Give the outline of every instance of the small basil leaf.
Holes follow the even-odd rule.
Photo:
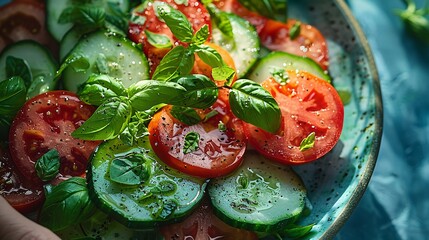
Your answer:
[[[186,93],[186,89],[178,84],[173,82],[164,82],[149,80],[144,80],[136,83],[129,87],[128,90],[129,100],[133,108],[138,111],[143,111],[147,110],[156,105],[164,103],[167,104],[171,104],[172,99],[178,99]]]
[[[29,87],[32,81],[32,74],[29,66],[27,62],[24,60],[20,58],[16,58],[12,56],[7,56],[6,61],[6,76],[9,78],[16,76],[18,76],[22,78],[27,88]]]
[[[214,68],[224,66],[225,64],[223,60],[221,55],[214,49],[207,45],[200,45],[196,47],[195,46],[195,51],[202,61],[210,66]]]
[[[194,64],[195,58],[194,54],[190,51],[182,46],[177,46],[168,52],[163,58],[160,63],[155,70],[152,78],[156,80],[163,81],[167,81],[171,79],[187,75],[191,72]]]
[[[145,159],[144,155],[140,154],[129,154],[129,155],[118,157],[112,160],[110,164],[109,173],[110,180],[114,182],[126,185],[136,185],[140,184],[149,178],[149,173],[148,169],[145,165]]]
[[[293,239],[301,238],[307,235],[312,229],[314,225],[315,224],[311,224],[304,226],[299,226],[295,224],[292,225],[294,226],[288,226],[288,229],[286,229],[282,231],[283,233],[282,235],[287,237]]]
[[[148,42],[153,46],[157,48],[170,48],[173,46],[169,37],[163,34],[158,34],[145,30],[145,33],[147,37]]]
[[[90,76],[86,82],[79,87],[78,94],[81,100],[89,104],[98,106],[102,104],[105,100],[114,97],[127,96],[126,90],[122,83],[112,77],[105,75],[94,75],[96,74]]]
[[[181,122],[189,126],[191,126],[201,122],[201,118],[198,114],[195,109],[187,107],[185,107],[173,106],[170,112],[173,117],[177,119]]]
[[[0,116],[9,120],[12,120],[15,115],[25,102],[26,100],[26,89],[25,84],[21,77],[12,77],[0,82]]]
[[[85,5],[75,5],[67,8],[62,11],[58,19],[58,23],[72,23],[87,27],[89,28],[94,27],[102,26],[106,18],[106,14],[104,8],[96,7],[93,5],[83,4]]]
[[[55,80],[53,81],[57,81],[60,79],[63,72],[66,68],[71,67],[72,67],[75,72],[84,72],[90,68],[90,63],[88,59],[83,56],[75,54],[70,54],[64,61],[61,65],[57,72],[55,76]]]
[[[218,89],[215,83],[205,76],[204,75],[196,74],[197,75],[192,75],[175,79],[169,82],[174,82],[186,89],[186,92],[178,96],[179,97],[172,98],[169,104],[177,105],[187,107],[198,108],[202,109],[210,107],[217,99],[218,93]]]
[[[56,177],[56,176],[59,172],[60,166],[60,157],[58,151],[55,149],[51,149],[40,158],[36,161],[35,166],[36,172],[39,178],[43,181],[49,181]]]
[[[128,123],[131,117],[132,111],[132,107],[128,102],[121,98],[114,97],[107,100],[100,105],[91,117],[84,122],[79,128],[72,132],[72,136],[76,138],[87,140],[105,140],[112,139],[116,137],[124,130]]]
[[[199,149],[199,143],[200,135],[196,132],[190,132],[185,135],[183,151],[185,155],[189,153],[194,152]]]
[[[274,133],[279,129],[281,120],[281,114],[279,106],[273,97],[260,85],[250,80],[244,79],[240,79],[234,83],[229,95],[229,100],[231,107],[231,109],[235,116],[245,121],[269,132]]]
[[[337,89],[337,91],[342,101],[343,105],[347,105],[351,102],[352,98],[352,94],[350,90],[345,90]]]
[[[193,33],[193,29],[191,24],[187,18],[183,13],[176,9],[166,3],[160,2],[155,2],[154,7],[156,14],[165,22],[172,32],[176,38],[183,42],[188,43],[192,42]]]
[[[291,28],[289,32],[289,38],[292,40],[296,39],[300,34],[301,30],[301,22],[298,21],[294,23],[294,24]]]
[[[210,15],[212,18],[218,29],[226,36],[233,39],[234,35],[232,29],[231,21],[230,20],[227,13],[219,10],[215,5],[211,3],[207,3],[206,6],[207,10],[209,11]]]
[[[209,36],[209,29],[207,24],[206,24],[200,28],[195,34],[192,39],[192,44],[199,45],[204,44],[207,40]]]
[[[89,197],[88,190],[86,186],[86,182],[84,178],[74,177],[62,182],[53,188],[51,193],[47,195],[39,216],[39,220],[42,225],[53,231],[58,231],[79,223],[89,218],[95,212],[95,207]]]
[[[301,150],[299,151],[305,151],[310,149],[314,146],[315,142],[315,132],[311,132],[308,136],[301,141],[299,149]]]
[[[228,85],[228,87],[234,78],[236,73],[235,70],[226,65],[223,66],[219,67],[217,67],[212,69],[212,76],[215,81],[226,81],[226,85]]]

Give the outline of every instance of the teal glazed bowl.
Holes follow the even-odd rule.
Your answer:
[[[382,121],[383,115],[380,85],[375,63],[368,43],[363,33],[344,0],[301,0],[299,1],[288,1],[290,18],[296,18],[313,25],[319,29],[328,41],[330,63],[329,72],[333,79],[333,83],[340,93],[346,93],[350,98],[345,105],[345,115],[343,131],[339,142],[329,154],[315,162],[294,168],[302,178],[308,190],[308,194],[312,209],[311,214],[303,220],[303,224],[315,223],[312,232],[305,239],[332,239],[349,217],[365,192],[376,164],[382,133]]]

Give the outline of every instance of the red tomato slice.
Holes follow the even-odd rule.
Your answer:
[[[328,50],[326,41],[324,37],[320,32],[320,31],[313,26],[304,23],[300,23],[300,34],[292,40],[290,37],[290,30],[297,21],[293,19],[289,19],[286,23],[270,20],[267,21],[265,26],[259,34],[262,44],[269,49],[273,51],[282,51],[301,56],[305,56],[310,58],[317,62],[325,71],[328,68],[329,62]]]
[[[174,38],[173,34],[164,22],[160,21],[156,15],[153,7],[150,2],[148,6],[143,12],[135,12],[135,14],[146,18],[146,19],[143,25],[132,23],[129,26],[129,35],[130,39],[137,43],[142,43],[144,52],[148,58],[151,68],[151,73],[153,73],[161,60],[170,49],[160,49],[150,45],[144,31],[147,30],[159,34],[163,34],[169,37],[174,46],[179,45],[187,45]],[[209,13],[200,1],[196,0],[188,0],[186,4],[178,4],[173,0],[161,0],[161,2],[165,2],[182,12],[188,19],[191,22],[194,32],[198,30],[204,25],[208,25],[210,33],[211,31],[211,22]]]
[[[42,183],[36,174],[34,164],[41,156],[51,149],[56,149],[59,153],[61,161],[60,173],[57,179],[66,178],[70,176],[81,176],[85,174],[86,167],[88,159],[95,148],[101,142],[97,141],[84,141],[71,137],[71,133],[80,126],[91,116],[95,108],[82,102],[74,93],[65,91],[58,90],[41,94],[27,101],[17,114],[11,126],[9,138],[10,144],[10,151],[14,162],[22,176],[35,183]]]
[[[28,213],[35,210],[43,203],[44,196],[43,187],[40,185],[30,183],[32,182],[26,181],[24,182],[25,179],[21,178],[12,162],[10,155],[8,151],[0,147],[0,193],[9,203],[13,207],[17,210],[22,213]]]
[[[245,130],[249,137],[250,144],[256,148],[259,152],[268,157],[283,163],[290,164],[301,164],[312,161],[323,156],[332,149],[339,139],[343,127],[344,109],[340,98],[334,87],[325,81],[315,76],[305,72],[288,71],[289,77],[289,82],[285,85],[281,85],[271,78],[263,82],[261,85],[271,93],[281,108],[282,118],[283,123],[280,130],[276,134],[272,134],[249,124],[245,124]],[[303,151],[300,150],[301,141],[313,132],[315,133],[315,140],[313,148]]]
[[[233,116],[227,103],[220,99],[210,108],[204,111],[205,114],[215,110],[218,114],[196,125],[188,126],[173,117],[170,113],[170,107],[166,107],[155,115],[148,126],[150,142],[152,147],[155,152],[166,164],[187,174],[204,178],[210,178],[217,177],[228,174],[237,168],[240,164],[245,151],[247,142],[242,127],[242,122]],[[198,150],[185,154],[183,149],[186,135],[191,132],[195,132],[199,134]],[[220,121],[227,127],[225,131],[219,130],[218,126]]]
[[[165,239],[174,239],[178,240],[195,239],[208,239],[231,240],[256,240],[258,239],[257,235],[253,232],[232,227],[228,225],[215,216],[209,201],[205,200],[199,208],[194,211],[192,215],[187,218],[182,222],[161,227],[160,230]]]
[[[255,26],[260,38],[262,45],[273,51],[283,51],[301,56],[305,56],[310,58],[317,62],[325,71],[328,67],[329,63],[328,47],[324,37],[316,27],[301,22],[300,33],[293,41],[290,37],[290,30],[297,21],[294,19],[290,19],[285,23],[272,20],[251,11],[250,11],[240,4],[238,0],[219,0],[214,2],[219,8],[225,11],[232,12],[248,20],[251,24]]]
[[[58,49],[58,45],[48,32],[45,25],[45,6],[43,2],[32,0],[20,0],[18,1],[14,1],[0,7],[0,52],[7,45],[20,40],[31,39],[36,41],[50,48],[53,52]]]

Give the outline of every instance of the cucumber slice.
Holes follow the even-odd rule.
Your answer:
[[[237,77],[240,78],[246,75],[246,74],[257,60],[259,55],[260,45],[260,41],[257,33],[253,25],[252,25],[247,21],[240,17],[234,14],[230,13],[225,13],[229,20],[231,24],[234,37],[235,38],[231,38],[223,34],[220,29],[216,27],[215,23],[213,22],[212,34],[213,42],[227,50],[229,52],[235,63],[237,71]]]
[[[293,69],[305,71],[310,73],[329,82],[331,81],[331,77],[313,60],[307,57],[298,56],[293,54],[277,51],[275,51],[270,53],[258,61],[251,73],[248,76],[248,78],[256,82],[261,83],[270,77],[276,72]]]
[[[63,37],[61,40],[59,50],[59,56],[60,62],[63,62],[72,49],[76,46],[80,39],[83,35],[88,33],[88,32],[80,30],[77,28],[71,28]]]
[[[163,223],[174,222],[182,219],[192,212],[192,211],[202,199],[206,185],[206,181],[201,179],[187,177],[175,170],[169,168],[161,163],[151,149],[148,138],[141,139],[133,146],[126,145],[117,139],[108,141],[100,145],[92,156],[92,162],[87,175],[89,192],[90,196],[98,207],[107,214],[111,215],[117,221],[130,228],[143,229],[148,228],[150,229]],[[142,183],[134,185],[124,184],[113,181],[109,172],[113,159],[124,158],[133,154],[140,154],[144,155],[146,169],[149,174],[147,179]]]
[[[289,166],[285,166],[276,165],[261,155],[255,152],[250,151],[245,154],[242,166],[230,176],[214,179],[209,184],[208,190],[216,215],[221,219],[232,226],[259,232],[276,232],[284,228],[290,221],[294,221],[296,216],[300,215],[305,206],[306,190],[302,181],[298,175]]]
[[[47,24],[47,29],[55,39],[59,42],[68,31],[73,27],[73,23],[59,23],[60,17],[64,10],[68,9],[74,5],[76,1],[70,0],[46,0]],[[112,4],[120,9],[122,12],[127,13],[130,7],[130,0],[107,0],[97,1],[93,0],[90,4],[94,4],[94,7],[102,7],[106,10],[106,14],[112,13],[111,12],[110,4]]]
[[[148,61],[142,50],[132,41],[118,34],[112,33],[101,30],[90,33],[81,37],[79,41],[69,54],[58,72],[57,78],[62,74],[63,85],[65,89],[76,92],[79,86],[86,81],[91,74],[106,74],[111,76],[120,81],[127,87],[136,82],[150,78]]]
[[[50,52],[46,47],[35,41],[31,40],[22,40],[6,47],[2,52],[0,56],[0,82],[7,78],[5,69],[6,67],[6,60],[8,56],[11,56],[22,59],[26,62],[31,71],[32,79],[31,85],[27,88],[27,97],[30,98],[44,92],[54,90],[57,82],[53,80],[58,68],[58,64]]]

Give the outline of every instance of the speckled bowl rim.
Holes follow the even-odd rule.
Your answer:
[[[333,239],[352,214],[365,192],[367,188],[376,165],[377,160],[380,148],[383,129],[383,109],[381,87],[378,73],[372,51],[366,37],[357,20],[353,15],[350,9],[344,0],[333,0],[345,18],[346,22],[350,25],[358,40],[362,45],[365,55],[368,61],[369,71],[373,79],[372,85],[374,91],[375,111],[375,118],[374,137],[370,152],[368,161],[365,168],[362,172],[362,177],[358,183],[349,200],[336,219],[334,219],[332,225],[322,234],[320,239]]]

